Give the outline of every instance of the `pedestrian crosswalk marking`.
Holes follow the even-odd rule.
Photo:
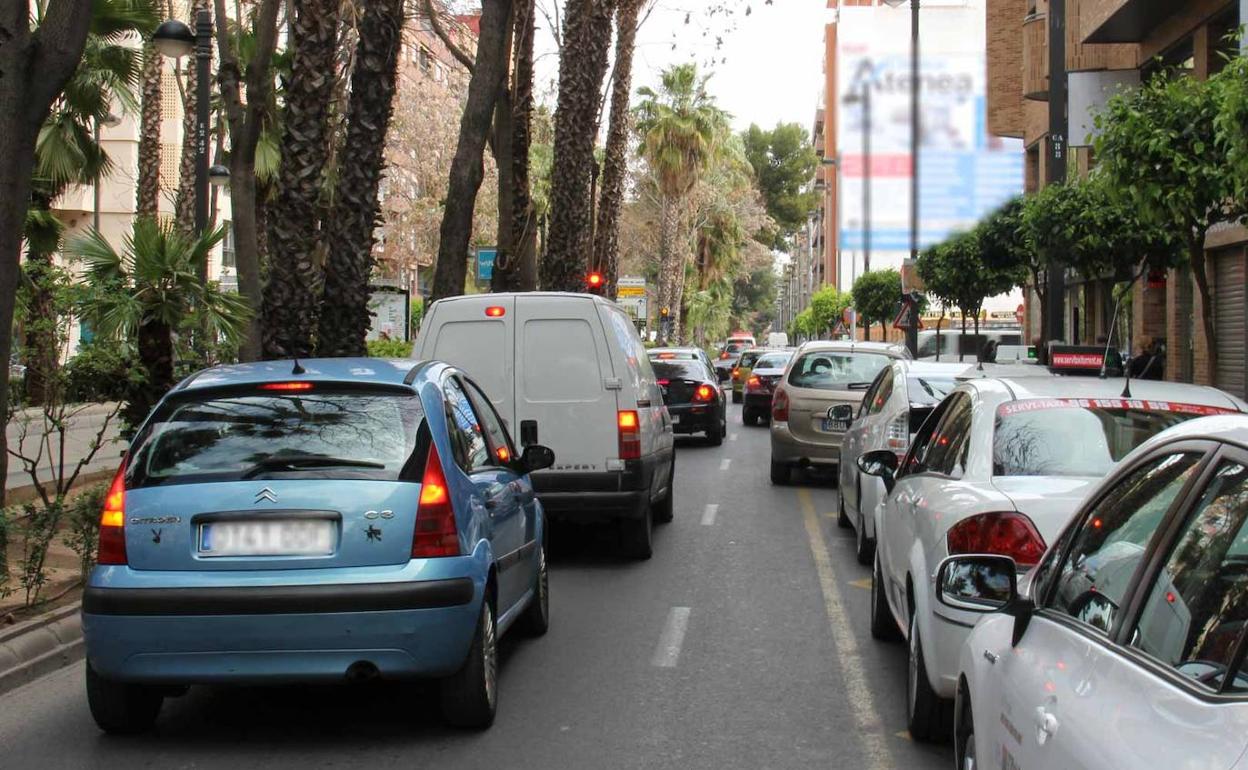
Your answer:
[[[709,526],[714,524],[715,519],[719,505],[717,504],[706,504],[704,512],[700,523],[705,526]]]
[[[721,460],[720,467],[721,471],[726,471],[729,469],[731,462],[731,458],[725,458]]]
[[[671,668],[677,665],[688,624],[691,608],[687,607],[672,607],[662,630],[659,641],[652,658],[652,664],[657,667]]]

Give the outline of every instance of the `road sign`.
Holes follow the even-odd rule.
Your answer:
[[[366,340],[376,340],[384,338],[403,340],[410,340],[410,296],[406,289],[375,285],[370,287],[370,297],[368,303],[368,310],[371,316],[369,329],[366,334]]]
[[[482,283],[487,282],[492,280],[493,267],[497,256],[497,248],[478,248],[476,254],[476,263],[477,281]]]
[[[918,311],[918,303],[913,294],[907,294],[903,296],[899,311],[893,323],[893,328],[901,330],[907,330],[913,328],[919,328],[921,324]]]
[[[624,276],[617,279],[616,303],[636,320],[645,321],[648,316],[647,289],[645,278],[633,276]]]

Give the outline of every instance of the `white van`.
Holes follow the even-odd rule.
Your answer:
[[[780,349],[789,347],[789,339],[786,332],[768,332],[767,346],[771,348]]]
[[[436,301],[429,310],[413,348],[413,358],[443,360],[464,370],[483,388],[522,445],[540,442],[554,450],[556,462],[550,469],[533,474],[533,483],[549,515],[569,521],[618,521],[623,549],[639,559],[651,556],[651,523],[671,521],[673,506],[674,439],[671,421],[644,347],[630,318],[611,301],[587,294],[533,292],[460,296]]]

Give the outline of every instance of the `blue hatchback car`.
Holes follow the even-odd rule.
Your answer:
[[[110,732],[137,732],[152,726],[165,697],[199,683],[275,683],[423,677],[442,677],[442,706],[448,721],[458,726],[485,727],[493,722],[497,701],[497,638],[514,626],[536,636],[545,632],[549,618],[544,515],[528,474],[553,464],[552,450],[534,444],[518,455],[504,424],[482,391],[463,373],[443,363],[360,359],[328,359],[223,366],[192,375],[167,394],[140,429],[108,493],[101,519],[99,559],[82,597],[89,707],[99,727]]]

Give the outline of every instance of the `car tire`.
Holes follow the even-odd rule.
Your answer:
[[[620,540],[623,553],[630,558],[637,560],[646,560],[651,558],[653,552],[652,543],[652,514],[648,507],[639,517],[620,519]]]
[[[523,635],[531,637],[540,637],[547,633],[549,626],[549,596],[548,573],[545,543],[539,543],[538,558],[538,570],[535,576],[533,597],[521,616],[517,619],[516,627]]]
[[[747,407],[748,408],[743,409],[742,417],[743,423],[748,426],[752,426],[757,425],[759,417],[753,411]]]
[[[858,563],[864,566],[872,566],[875,549],[875,544],[873,540],[865,535],[865,515],[860,515],[856,535],[855,552]]]
[[[734,390],[732,396],[732,403],[737,404],[742,403],[743,399],[743,394],[738,392]]]
[[[779,463],[773,460],[770,464],[770,477],[772,485],[789,485],[791,477],[791,469],[786,463]]]
[[[470,729],[484,729],[491,726],[495,718],[497,706],[497,638],[493,609],[488,595],[483,601],[476,628],[466,661],[459,671],[443,680],[441,684],[441,706],[444,717],[449,724],[455,727]]]
[[[162,706],[164,697],[161,688],[111,680],[99,675],[88,662],[86,669],[86,686],[89,709],[93,718],[100,729],[111,734],[134,734],[147,731],[153,726]]]
[[[878,641],[895,642],[900,640],[900,631],[889,609],[883,586],[884,581],[878,553],[873,561],[870,607],[871,618],[870,625],[871,636]]]
[[[675,457],[673,452],[667,490],[665,494],[652,508],[652,519],[654,523],[668,523],[673,520],[674,506]]]
[[[837,524],[841,529],[850,528],[852,524],[846,512],[843,500],[843,491],[838,492],[838,509]]]
[[[955,762],[955,767],[960,769],[971,770],[978,767],[972,704],[964,684],[960,689],[955,708],[955,722],[956,726],[954,734]]]
[[[722,446],[726,432],[726,426],[722,423],[717,421],[715,425],[706,431],[706,436],[708,443],[712,446]]]
[[[912,613],[909,632],[909,657],[907,671],[907,726],[912,738],[917,741],[937,743],[950,739],[952,732],[952,703],[939,697],[932,688],[927,674],[917,620],[917,613]]]

